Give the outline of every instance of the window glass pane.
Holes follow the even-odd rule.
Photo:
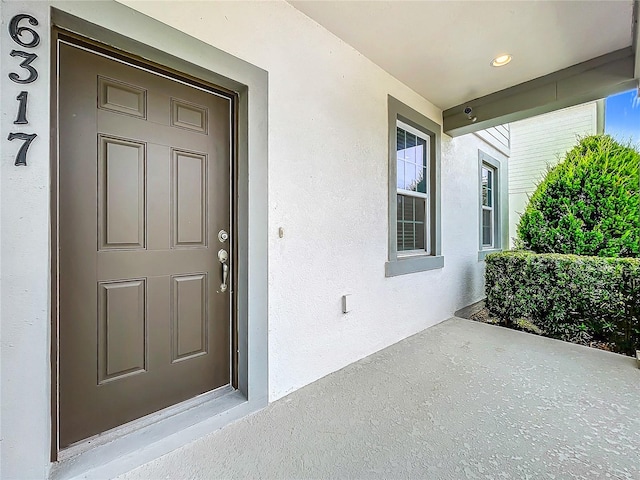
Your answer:
[[[421,138],[417,138],[416,157],[416,163],[423,166],[426,166],[427,155],[426,140]]]
[[[404,189],[404,168],[405,162],[399,159],[397,161],[397,188]]]
[[[415,162],[415,158],[416,153],[415,148],[417,141],[417,137],[413,134],[405,131],[406,139],[406,144],[404,154],[404,158],[408,161]]]
[[[490,246],[493,244],[492,237],[493,230],[492,219],[492,214],[491,210],[483,210],[482,215],[482,240],[483,246]]]
[[[425,249],[425,243],[424,239],[425,229],[424,223],[420,222],[415,222],[415,244],[413,249],[418,250],[418,249],[423,250]]]
[[[415,154],[414,147],[409,147],[411,148],[407,148],[399,150],[398,151],[398,158],[411,163],[415,163]]]
[[[398,199],[397,246],[398,251],[421,250],[425,250],[425,199],[402,195],[397,195]]]
[[[403,220],[406,222],[412,222],[414,219],[414,212],[415,206],[413,197],[404,196],[403,203]]]
[[[397,188],[424,193],[427,193],[427,162],[428,156],[426,140],[417,136],[398,127],[397,130]]]
[[[427,193],[426,171],[426,167],[423,167],[417,166],[417,182],[416,189],[415,191],[423,193]]]
[[[424,199],[421,199],[415,198],[415,218],[413,218],[417,221],[424,222],[425,218],[425,203]]]
[[[424,147],[422,139],[418,138],[418,143],[416,147],[414,148],[415,154],[415,161],[417,165],[424,165],[424,159],[423,161],[424,151]]]
[[[417,171],[416,165],[411,163],[405,163],[405,176],[404,189],[412,191],[417,191],[418,185],[418,177],[419,173]]]
[[[404,240],[403,250],[407,251],[408,250],[414,250],[415,237],[414,226],[414,222],[404,222],[404,229],[403,242]]]
[[[426,201],[422,198],[414,198],[415,204],[415,239],[414,250],[423,250],[426,248],[425,239],[425,224],[426,220],[425,209]]]
[[[397,130],[397,158],[402,159],[415,163],[415,152],[416,136],[398,127]]]
[[[482,196],[482,206],[489,206],[489,191],[488,187],[489,183],[489,171],[483,167],[482,170],[482,182],[481,186]]]
[[[405,147],[405,131],[402,129],[398,127],[397,130],[397,150],[398,152],[402,151]]]
[[[409,132],[405,132],[406,138],[406,148],[411,148],[416,146],[417,144],[417,136]]]
[[[404,223],[398,220],[397,225],[397,251],[401,251],[405,250],[404,245],[404,240],[403,229]]]
[[[487,206],[493,206],[493,194],[492,196],[493,188],[493,173],[490,169],[487,172],[487,180],[488,178],[487,185]]]

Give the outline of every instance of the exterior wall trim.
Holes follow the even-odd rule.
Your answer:
[[[441,148],[441,126],[390,95],[388,95],[388,137],[389,141],[388,180],[388,260],[385,264],[385,276],[388,277],[442,268],[444,267],[444,259],[442,255],[441,234],[441,174],[440,170]],[[430,213],[432,219],[429,232],[431,249],[431,255],[418,255],[399,258],[397,254],[397,237],[395,227],[397,220],[397,212],[395,208],[397,191],[396,186],[397,167],[396,160],[396,128],[398,120],[420,131],[430,138],[430,180],[429,191],[431,192]]]

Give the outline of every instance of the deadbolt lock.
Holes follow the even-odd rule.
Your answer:
[[[218,238],[221,243],[223,243],[228,240],[229,237],[228,233],[224,230],[220,230],[218,234]]]

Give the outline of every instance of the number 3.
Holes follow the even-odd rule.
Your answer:
[[[9,53],[12,57],[16,57],[16,56],[25,58],[25,60],[20,63],[20,67],[25,68],[29,72],[29,76],[24,79],[20,79],[19,75],[13,72],[9,73],[9,78],[13,81],[20,84],[24,84],[31,83],[38,78],[38,73],[35,68],[30,65],[37,57],[37,54],[21,51],[13,50]]]

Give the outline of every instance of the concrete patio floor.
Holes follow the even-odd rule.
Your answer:
[[[269,405],[266,409],[119,477],[124,479],[200,479],[231,478],[251,479],[350,478],[497,479],[640,478],[640,374],[635,359],[454,317],[330,375]]]

